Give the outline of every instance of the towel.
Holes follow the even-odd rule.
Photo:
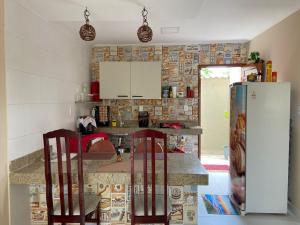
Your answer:
[[[88,116],[84,118],[79,118],[77,122],[78,126],[80,125],[78,124],[82,124],[85,128],[89,125],[88,124],[92,123],[91,124],[95,127],[97,127],[95,119],[91,117]]]

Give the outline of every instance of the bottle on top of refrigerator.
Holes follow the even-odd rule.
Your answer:
[[[266,82],[272,82],[272,62],[270,59],[268,62],[267,60],[266,69]]]
[[[272,82],[277,82],[277,72],[273,71],[275,72],[272,72]]]

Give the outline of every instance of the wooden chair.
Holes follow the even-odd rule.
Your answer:
[[[167,180],[167,135],[158,131],[148,129],[133,133],[132,136],[131,161],[131,224],[142,224],[161,223],[169,225],[170,217],[170,207],[168,203]],[[135,169],[139,170],[139,168],[142,168],[143,178],[143,194],[135,193]],[[157,193],[156,176],[156,164],[162,164],[163,171],[159,174],[163,176],[163,193]],[[163,153],[157,153],[155,150],[155,144],[159,139],[163,141]],[[137,147],[142,141],[145,145],[143,153],[137,152]],[[149,138],[151,142],[151,151],[146,147]],[[151,172],[150,176],[152,181],[148,182],[149,172]],[[151,165],[151,170],[147,167]],[[148,184],[152,187],[149,189]],[[148,194],[149,190],[151,194]]]
[[[116,151],[114,145],[108,140],[101,140],[103,141],[99,141],[95,143],[89,148],[89,152],[98,153],[114,153],[115,155]]]
[[[83,171],[81,141],[80,135],[70,130],[60,129],[47,133],[43,135],[44,143],[44,153],[46,190],[48,225],[52,225],[55,223],[60,223],[64,225],[67,223],[80,223],[78,224],[83,225],[87,222],[91,222],[100,225],[100,199],[96,198],[95,195],[84,193],[84,188]],[[57,157],[57,164],[59,195],[59,200],[58,204],[53,204],[53,190],[52,171],[56,171],[56,168],[53,168],[55,164],[51,160],[51,156],[49,140],[53,139],[56,141]],[[69,147],[70,143],[70,138],[76,138],[78,147],[76,160],[71,160]],[[73,193],[73,183],[74,185],[73,179],[77,181],[78,187],[78,193]],[[63,165],[63,147],[65,147],[65,165]],[[77,174],[77,179],[73,174]],[[76,169],[72,168],[76,166],[78,167]]]
[[[137,145],[137,152],[142,153],[144,152],[145,148],[145,147],[146,146],[148,154],[149,152],[151,153],[152,146],[151,145],[151,140],[147,140],[147,141],[142,141]],[[155,142],[155,144],[154,148],[156,153],[163,153],[163,149],[161,145],[160,144],[160,143]],[[145,145],[145,142],[148,144]]]

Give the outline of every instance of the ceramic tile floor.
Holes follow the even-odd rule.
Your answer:
[[[250,214],[245,216],[223,215],[213,215],[207,214],[203,201],[201,197],[202,194],[219,194],[223,195],[230,194],[230,189],[229,174],[222,172],[213,172],[209,174],[209,186],[198,186],[198,197],[199,201],[198,222],[199,225],[300,225],[300,220],[291,214],[287,215],[278,215]]]
[[[224,155],[201,155],[201,163],[204,164],[222,165],[229,165],[229,160],[226,160],[224,157]]]

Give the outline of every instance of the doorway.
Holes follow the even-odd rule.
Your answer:
[[[201,119],[201,126],[203,129],[203,133],[201,136],[201,162],[208,171],[223,171],[227,172],[229,169],[229,129],[230,107],[230,84],[241,81],[241,67],[233,67],[221,66],[215,67],[206,67],[201,69]]]

